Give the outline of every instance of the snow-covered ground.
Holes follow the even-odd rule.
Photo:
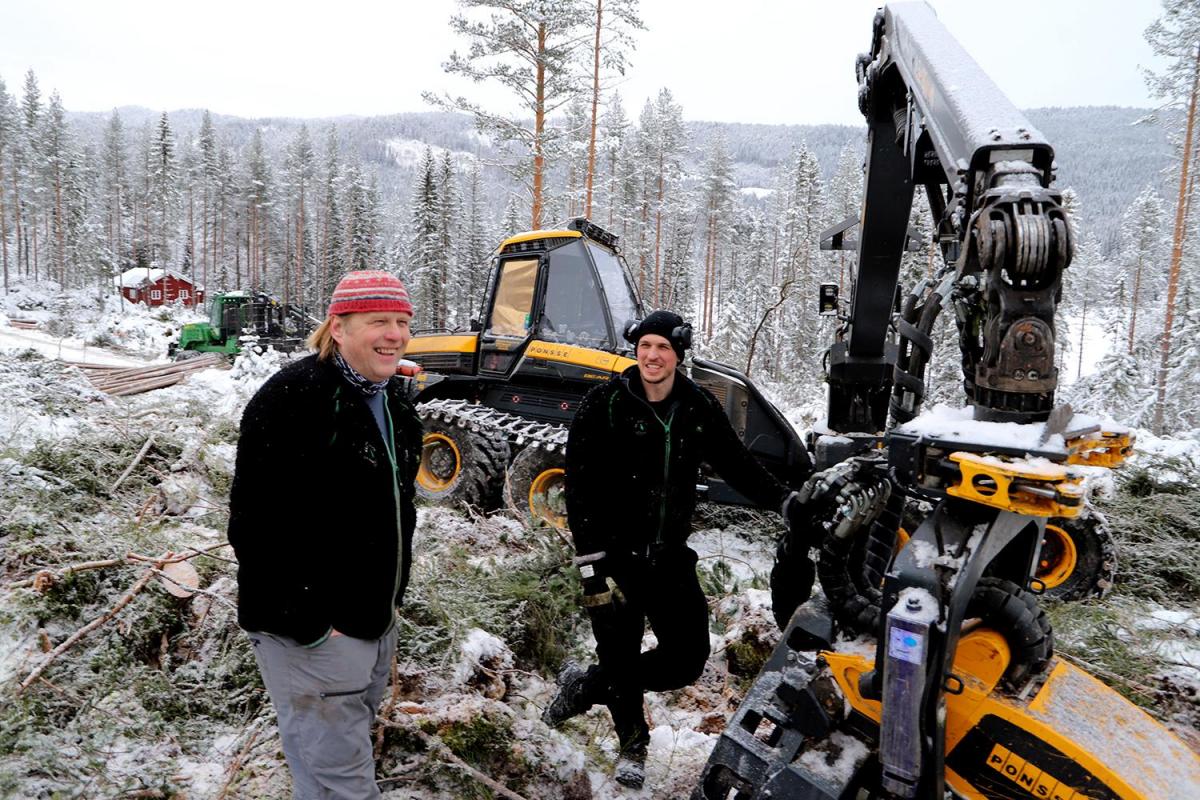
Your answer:
[[[34,329],[0,328],[0,351],[11,353],[32,349],[50,359],[92,364],[124,366],[140,366],[146,364],[145,360],[118,355],[109,348],[92,346],[76,337],[55,337],[42,331]]]
[[[22,584],[0,594],[0,797],[95,797],[152,796],[283,798],[290,792],[273,718],[231,607],[236,578],[224,542],[225,504],[234,461],[237,419],[250,396],[288,357],[273,353],[241,356],[230,370],[209,370],[167,389],[118,400],[95,392],[77,369],[48,360],[59,352],[138,362],[163,358],[169,337],[194,315],[190,309],[144,309],[82,291],[64,296],[49,286],[23,286],[0,301],[0,333],[10,318],[35,319],[49,332],[19,332],[20,344],[0,347],[0,571],[4,585],[83,561],[214,547],[211,557],[196,558],[202,593],[177,600],[154,581],[111,621],[83,638],[22,694],[15,687],[53,648],[113,606],[145,566],[122,564],[53,579],[41,592]],[[422,745],[422,736],[436,735],[481,770],[529,798],[687,798],[725,722],[743,697],[750,676],[731,673],[731,654],[748,643],[765,653],[777,640],[767,583],[779,524],[776,516],[713,512],[691,539],[710,601],[712,657],[698,683],[681,691],[646,695],[652,728],[647,787],[638,794],[621,789],[610,777],[616,746],[607,712],[599,708],[553,732],[539,721],[553,690],[553,669],[565,654],[589,660],[594,642],[572,595],[566,541],[548,530],[532,531],[503,514],[483,517],[447,508],[420,508],[413,582],[403,615],[396,694],[386,702],[381,766],[387,798],[478,797],[479,785]],[[1200,603],[1182,594],[1169,602],[1130,597],[1079,606],[1089,623],[1064,631],[1064,647],[1083,647],[1096,635],[1148,646],[1153,671],[1142,682],[1163,681],[1178,696],[1159,707],[1181,731],[1195,715],[1194,694],[1200,683]],[[1142,463],[1153,464],[1167,456],[1198,455],[1200,443],[1141,436]],[[794,423],[811,418],[814,403],[782,409]],[[118,488],[117,481],[152,433],[153,445]],[[297,497],[308,491],[309,476],[296,476]]]

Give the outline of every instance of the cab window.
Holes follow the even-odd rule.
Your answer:
[[[551,250],[546,290],[546,302],[539,329],[539,337],[545,340],[581,346],[598,346],[607,344],[609,340],[608,326],[596,277],[581,241]]]
[[[487,333],[493,336],[525,338],[529,331],[532,304],[536,282],[538,258],[508,260],[501,264],[495,292],[495,300]]]

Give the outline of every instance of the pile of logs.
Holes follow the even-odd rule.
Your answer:
[[[99,390],[114,396],[132,395],[176,384],[194,372],[211,368],[229,366],[220,354],[206,354],[191,359],[164,365],[152,365],[144,367],[117,367],[105,365],[66,362],[84,371],[91,383]]]
[[[8,323],[10,327],[25,330],[37,329],[39,327],[39,323],[34,320],[29,320],[10,318]]]

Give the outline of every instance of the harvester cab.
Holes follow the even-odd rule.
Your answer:
[[[644,310],[618,248],[618,237],[586,219],[572,219],[563,229],[526,232],[504,240],[495,253],[479,317],[466,332],[419,332],[411,341],[406,355],[426,370],[416,381],[418,408],[427,429],[417,485],[425,498],[487,507],[497,500],[495,488],[503,485],[503,501],[520,515],[561,526],[565,525],[563,458],[568,426],[586,392],[634,364],[632,347],[622,337],[625,323],[644,316]],[[720,398],[735,428],[767,467],[789,484],[798,485],[810,471],[804,443],[781,415],[738,370],[722,364],[695,359],[690,375]],[[701,490],[715,502],[747,502],[714,477],[701,481]]]

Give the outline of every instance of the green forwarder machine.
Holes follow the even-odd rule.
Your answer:
[[[185,324],[181,330],[179,341],[169,346],[168,356],[176,360],[182,360],[203,353],[216,353],[233,356],[241,352],[244,346],[252,345],[270,346],[279,351],[289,352],[300,348],[309,332],[321,322],[306,313],[303,308],[289,303],[283,303],[261,292],[234,291],[216,295],[211,304],[209,321]]]

